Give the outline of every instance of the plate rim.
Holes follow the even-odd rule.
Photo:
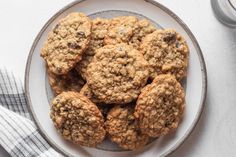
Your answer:
[[[197,50],[198,57],[200,62],[202,78],[202,91],[201,96],[200,107],[197,113],[193,122],[187,131],[177,143],[163,154],[162,156],[167,156],[175,152],[186,140],[192,133],[200,119],[201,116],[204,108],[207,94],[207,71],[205,62],[203,54],[199,44],[198,44],[197,40],[187,25],[172,11],[166,7],[162,4],[154,0],[142,0],[149,3],[159,8],[165,12],[173,18],[186,32],[190,38],[193,42],[193,44]],[[34,40],[27,58],[26,66],[25,71],[24,85],[27,104],[27,107],[32,118],[32,119],[41,135],[50,145],[53,148],[58,152],[66,156],[70,156],[73,157],[73,155],[67,152],[62,148],[55,143],[56,142],[51,141],[47,135],[43,130],[36,117],[36,115],[33,109],[29,92],[29,74],[32,57],[34,51],[37,43],[48,26],[60,15],[66,10],[86,0],[75,0],[66,5],[57,11],[43,26],[39,32]]]

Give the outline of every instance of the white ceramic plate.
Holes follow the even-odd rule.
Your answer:
[[[171,153],[180,146],[193,130],[200,116],[203,109],[206,93],[207,79],[205,65],[201,51],[197,42],[193,35],[186,25],[172,12],[157,2],[150,0],[146,1],[142,0],[85,0],[74,2],[63,8],[48,21],[39,33],[32,46],[28,59],[25,76],[25,86],[28,104],[33,117],[41,133],[50,144],[57,150],[67,156],[77,156],[109,157],[111,156],[118,157],[141,156],[139,157],[165,156]],[[147,18],[151,21],[158,27],[165,28],[175,28],[186,40],[190,49],[190,58],[187,78],[183,84],[185,86],[186,98],[186,108],[184,117],[177,131],[167,136],[159,138],[139,151],[122,151],[115,145],[107,141],[98,146],[98,148],[92,148],[82,147],[73,144],[62,139],[55,129],[50,119],[49,114],[50,110],[49,105],[49,101],[53,96],[49,86],[45,70],[45,64],[43,60],[40,56],[40,50],[46,38],[48,33],[55,25],[58,20],[71,12],[76,12],[74,11],[83,12],[92,18],[97,17],[102,17],[109,18],[122,15],[133,15],[142,18]]]

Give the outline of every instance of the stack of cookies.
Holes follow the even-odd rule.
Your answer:
[[[123,16],[110,19],[99,18],[91,19],[82,13],[72,13],[60,20],[49,34],[47,40],[42,48],[41,55],[46,62],[47,71],[50,84],[55,96],[51,104],[51,118],[57,130],[64,138],[82,146],[95,147],[104,140],[105,136],[125,150],[133,150],[138,149],[146,145],[150,139],[169,134],[178,127],[184,111],[185,97],[184,90],[179,82],[186,77],[188,61],[189,50],[185,40],[174,29],[158,29],[145,19],[139,19],[133,16]]]

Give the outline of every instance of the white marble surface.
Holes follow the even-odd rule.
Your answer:
[[[213,157],[219,157],[223,156],[232,157],[236,156],[236,82],[236,30],[229,29],[218,22],[213,15],[210,4],[210,0],[156,0],[163,4],[176,13],[189,27],[197,39],[202,49],[206,62],[208,73],[208,91],[206,105],[202,116],[197,126],[192,134],[186,141],[171,157],[197,157],[202,156]],[[42,0],[38,1],[26,0],[22,1],[14,0],[0,0],[0,18],[1,22],[0,29],[0,68],[5,67],[9,70],[13,71],[23,82],[26,61],[32,42],[41,28],[48,19],[57,11],[73,0]],[[0,156],[7,157],[8,155],[0,148]]]

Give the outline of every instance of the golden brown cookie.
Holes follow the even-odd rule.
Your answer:
[[[145,19],[142,19],[138,21],[137,26],[134,31],[132,36],[129,42],[127,42],[135,48],[138,49],[140,48],[140,45],[144,37],[146,37],[146,35],[150,34],[156,30],[156,27],[150,23],[151,22]]]
[[[57,75],[47,70],[48,74],[49,83],[55,95],[57,95],[65,91],[73,91],[80,92],[85,83],[85,82],[75,69],[70,70],[67,74],[63,75]]]
[[[154,79],[152,83],[146,86],[142,91],[138,98],[134,114],[138,121],[139,121],[139,125],[142,132],[149,135],[151,137],[158,137],[169,133],[177,128],[179,124],[182,117],[184,108],[185,100],[185,96],[184,91],[179,82],[175,78],[174,76],[170,75],[159,75]]]
[[[87,73],[88,71],[87,83],[90,89],[91,89],[98,99],[107,104],[115,103],[120,104],[128,103],[136,99],[140,93],[142,87],[146,84],[149,74],[148,64],[145,60],[140,52],[127,44],[121,43],[122,44],[111,45],[107,45],[97,50],[96,54],[94,57],[93,61],[89,64]]]
[[[80,93],[81,94],[85,96],[94,103],[95,103],[105,118],[107,114],[110,109],[111,107],[112,109],[113,105],[109,105],[101,103],[101,100],[100,100],[96,97],[86,83],[81,90]]]
[[[110,20],[101,18],[97,18],[93,20],[92,21],[92,28],[91,39],[88,48],[85,52],[82,57],[82,59],[76,66],[77,71],[79,72],[84,79],[86,79],[87,68],[88,64],[92,61],[93,57],[95,54],[95,50],[100,48],[104,46],[104,41],[103,43],[104,38],[107,33],[107,30],[110,24]]]
[[[49,69],[49,71],[59,75],[64,74],[65,74],[77,64],[77,62],[81,60],[82,56],[82,55],[86,49],[89,43],[91,32],[91,27],[92,25],[90,20],[85,14],[81,13],[72,13],[67,16],[59,21],[57,25],[54,28],[49,34],[47,40],[44,45],[41,51],[41,55],[45,60]]]
[[[92,102],[98,104],[96,103],[100,103],[103,102],[96,97],[96,96],[88,86],[86,83],[81,90],[80,93],[81,94],[85,96],[92,101]]]
[[[128,43],[130,40],[133,34],[137,26],[138,28],[138,23],[137,25],[138,20],[136,17],[132,16],[119,16],[121,17],[116,17],[111,20],[110,26],[104,40],[105,44],[109,45],[110,44],[115,44],[125,42],[123,43]]]
[[[149,139],[150,138],[146,135],[141,133],[140,128],[139,130],[138,124],[133,114],[134,110],[134,106],[129,105],[124,107],[120,106],[116,106],[110,110],[110,111],[107,116],[107,119],[105,123],[105,127],[108,134],[108,136],[112,141],[116,143],[122,148],[128,150],[133,150],[138,149],[144,146],[148,143]]]
[[[142,53],[143,53],[144,57],[148,62],[151,68],[150,69],[150,74],[152,79],[161,74],[170,74],[174,75],[177,79],[178,80],[180,80],[186,77],[188,62],[189,50],[186,42],[183,37],[180,36],[175,30],[171,29],[166,29],[164,30],[158,30],[148,35],[144,38],[140,47]]]
[[[102,115],[96,105],[92,103],[89,99],[82,95],[78,93],[74,92],[64,92],[54,98],[51,105],[51,111],[50,116],[56,128],[61,135],[66,139],[82,146],[94,147],[98,144],[102,142],[104,138],[106,133],[104,127],[104,120]]]

